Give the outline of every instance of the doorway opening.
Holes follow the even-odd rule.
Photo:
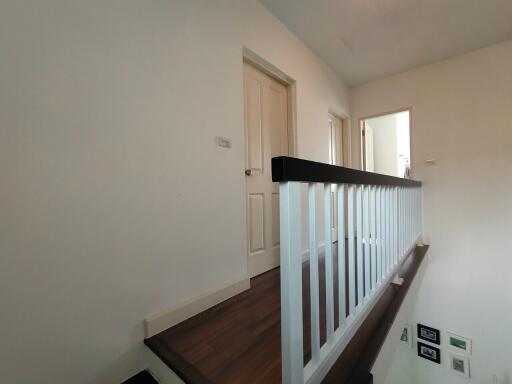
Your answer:
[[[345,166],[347,162],[346,156],[348,155],[344,144],[349,140],[345,139],[347,118],[346,120],[332,113],[328,113],[329,145],[329,163],[332,165],[341,166]],[[338,201],[336,197],[338,185],[332,183],[331,188],[331,238],[334,243],[338,240]]]
[[[329,140],[329,163],[333,165],[343,166],[344,161],[343,157],[344,153],[343,148],[344,143],[343,136],[343,120],[339,117],[333,114],[329,113],[328,116]]]
[[[409,178],[411,171],[410,146],[410,109],[398,112],[361,119],[361,130],[362,158],[363,170],[397,177]]]

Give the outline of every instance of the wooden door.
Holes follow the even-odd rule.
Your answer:
[[[246,147],[246,201],[247,223],[248,253],[248,269],[251,277],[262,273],[279,265],[279,193],[278,184],[271,181],[271,158],[277,156],[284,156],[289,154],[288,145],[288,90],[286,86],[248,64],[244,62],[244,92]]]
[[[336,116],[329,114],[328,117],[329,139],[329,158],[330,164],[334,165],[343,166],[343,157],[342,124],[342,120]],[[331,236],[333,242],[338,240],[338,232],[337,201],[336,194],[337,188],[334,183],[331,187]]]

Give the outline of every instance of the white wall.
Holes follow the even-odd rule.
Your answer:
[[[8,1],[0,3],[0,176],[0,300],[2,311],[0,318],[0,381],[8,383],[118,383],[146,365],[141,358],[144,317],[246,276],[242,54],[244,45],[297,81],[298,156],[321,161],[328,161],[327,110],[343,115],[348,113],[347,90],[338,77],[255,0],[58,1]],[[214,136],[230,136],[234,148],[227,150],[215,147]]]
[[[374,172],[388,175],[397,176],[397,119],[396,114],[393,114],[369,119],[365,122],[373,129],[374,139],[373,145],[374,149]]]
[[[354,119],[391,110],[412,107],[411,116],[412,167],[415,177],[424,182],[424,232],[431,237],[430,264],[418,293],[418,298],[410,319],[413,323],[420,321],[444,331],[450,330],[473,339],[472,374],[474,383],[491,383],[492,372],[512,378],[512,335],[509,330],[512,319],[512,292],[510,283],[511,255],[507,240],[510,236],[510,224],[512,219],[511,178],[512,156],[512,126],[510,117],[512,102],[512,42],[507,42],[396,76],[377,81],[354,89],[351,102],[351,112]],[[449,372],[443,355],[443,366],[438,366],[420,358],[414,358],[417,384],[455,384],[467,381]],[[435,166],[427,167],[423,161],[429,158],[438,159]],[[397,357],[394,366],[395,370],[403,368],[404,360]]]
[[[393,323],[380,350],[378,357],[373,366],[371,372],[373,376],[373,384],[411,384],[415,383],[416,376],[414,360],[416,355],[408,343],[401,342],[400,339],[404,326],[408,325],[410,320],[411,314],[417,300],[419,287],[421,286],[425,272],[428,268],[428,254],[420,266],[403,300],[399,310],[396,315]]]

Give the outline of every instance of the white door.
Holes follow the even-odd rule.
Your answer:
[[[343,166],[343,156],[342,149],[343,145],[342,138],[342,120],[334,115],[330,114],[328,116],[328,123],[330,139],[329,146],[329,158],[330,164],[334,165]],[[337,228],[338,224],[337,211],[336,185],[334,183],[331,187],[331,234],[333,242],[338,240],[338,233]]]
[[[363,131],[365,147],[365,171],[370,172],[374,172],[374,134],[373,130],[369,124],[365,122],[364,124]]]
[[[279,206],[278,183],[273,183],[271,177],[271,158],[277,156],[284,156],[289,154],[288,145],[288,94],[285,86],[244,62],[244,92],[246,147],[246,187],[247,195],[246,199],[248,250],[248,270],[251,277],[262,273],[279,265]]]
[[[329,154],[330,164],[334,165],[343,166],[343,154],[342,150],[343,146],[342,135],[342,120],[339,118],[329,113],[328,117],[328,121],[330,132],[330,152]]]

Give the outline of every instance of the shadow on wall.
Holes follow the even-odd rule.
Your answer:
[[[128,379],[143,370],[147,368],[147,362],[145,356],[145,347],[141,340],[143,340],[143,325],[142,322],[132,329],[130,340],[131,347],[124,353],[112,360],[94,375],[94,379],[86,383],[91,384],[120,383]],[[101,353],[97,359],[102,359]],[[105,350],[104,353],[108,354],[109,351]]]
[[[492,384],[511,384],[510,377],[507,371],[505,373],[499,376],[494,374]]]
[[[395,319],[372,369],[372,373],[374,376],[374,384],[408,384],[415,383],[416,374],[414,365],[415,355],[407,343],[400,342],[400,338],[404,324],[409,324],[414,305],[417,300],[419,290],[429,265],[429,257],[427,252],[427,256],[420,267]]]

